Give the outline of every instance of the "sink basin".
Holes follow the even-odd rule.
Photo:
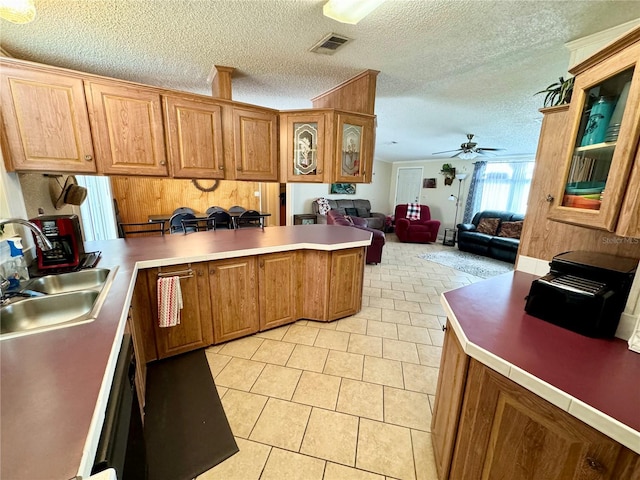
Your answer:
[[[111,270],[102,268],[96,268],[54,275],[49,275],[32,280],[25,289],[47,294],[56,294],[80,290],[100,288],[105,282]]]
[[[95,290],[82,290],[78,291],[28,299],[0,308],[0,332],[3,337],[7,334],[30,332],[58,325],[83,323],[92,320],[91,313],[100,292]]]

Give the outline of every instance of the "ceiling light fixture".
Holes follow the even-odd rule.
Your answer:
[[[35,5],[33,0],[0,0],[0,18],[16,24],[24,24],[33,21],[36,15]]]
[[[329,0],[323,7],[323,13],[325,16],[342,23],[352,24],[356,24],[383,3],[386,0]]]
[[[469,152],[460,152],[462,153],[458,154],[458,158],[462,159],[463,160],[470,160],[476,158],[478,155],[478,153],[471,151],[467,151]]]

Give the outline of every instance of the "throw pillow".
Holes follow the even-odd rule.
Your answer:
[[[345,208],[346,215],[351,216],[358,216],[358,210],[355,208]]]
[[[351,216],[345,215],[344,217],[349,223],[353,225],[354,224],[352,219]]]
[[[498,236],[503,237],[510,238],[519,239],[521,235],[523,225],[523,221],[516,221],[514,222],[502,222]]]
[[[358,217],[367,218],[371,216],[366,208],[357,208],[357,215]]]
[[[408,203],[407,206],[406,218],[409,220],[419,220],[420,218],[420,204],[416,203]]]
[[[500,222],[500,218],[482,218],[477,226],[476,231],[489,235],[496,235]]]
[[[322,215],[326,215],[329,211],[331,208],[327,199],[325,198],[319,198],[317,199],[318,209],[318,213]]]

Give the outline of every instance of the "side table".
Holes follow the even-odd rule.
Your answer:
[[[452,229],[445,229],[444,233],[443,244],[445,246],[455,246],[457,230],[454,228]]]

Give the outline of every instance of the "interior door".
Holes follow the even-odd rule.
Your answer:
[[[396,196],[394,205],[410,203],[420,203],[420,198],[423,167],[401,167],[397,169],[396,190]]]

